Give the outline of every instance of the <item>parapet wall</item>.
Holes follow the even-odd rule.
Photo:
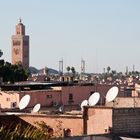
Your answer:
[[[58,137],[64,136],[64,129],[70,129],[71,131],[71,136],[78,136],[83,134],[83,120],[82,116],[67,116],[61,115],[63,116],[57,115],[19,115],[18,117],[26,122],[27,122],[33,125],[33,126],[37,126],[35,124],[35,122],[39,122],[43,121],[44,122],[52,128],[53,128],[54,135]]]
[[[63,137],[64,131],[69,128],[71,132],[71,136],[79,136],[83,134],[90,135],[111,134],[109,133],[120,134],[131,134],[140,133],[140,108],[121,108],[101,107],[87,107],[89,106],[85,107],[85,108],[83,116],[81,115],[55,115],[35,114],[21,114],[17,116],[1,115],[0,118],[0,124],[7,124],[9,125],[14,122],[17,123],[21,122],[27,124],[31,124],[34,126],[36,126],[35,122],[39,122],[43,121],[44,122],[52,128],[55,136],[60,136],[61,133]]]
[[[117,108],[113,109],[113,133],[139,133],[140,131],[140,108]]]
[[[105,105],[109,107],[120,108],[127,108],[140,107],[140,98],[136,97],[118,97],[114,100],[114,102],[105,103],[107,104]]]
[[[110,133],[110,132],[112,128],[112,108],[108,107],[88,107],[86,108],[85,106],[84,119],[84,126],[85,134],[91,135],[100,134],[106,134]]]

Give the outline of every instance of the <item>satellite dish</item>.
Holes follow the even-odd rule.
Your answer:
[[[90,106],[93,106],[97,104],[100,98],[100,94],[97,92],[94,93],[90,96],[88,101]]]
[[[60,106],[58,110],[60,111],[58,112],[64,112],[64,107],[62,106],[64,105]]]
[[[118,87],[114,86],[115,87],[110,88],[107,93],[106,96],[106,101],[109,102],[113,101],[117,96],[118,95],[118,91],[119,91]]]
[[[36,104],[33,109],[32,112],[35,113],[36,113],[40,110],[41,104]]]
[[[81,104],[81,108],[83,111],[83,106],[87,106],[88,105],[88,101],[87,100],[83,100]]]
[[[30,99],[30,95],[26,95],[22,97],[19,103],[19,109],[21,110],[25,108],[26,108],[29,103]]]

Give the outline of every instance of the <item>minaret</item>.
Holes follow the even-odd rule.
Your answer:
[[[19,22],[16,26],[16,34],[12,36],[12,64],[14,64],[21,63],[24,68],[29,68],[29,36],[27,35],[25,35],[25,27],[22,22],[21,20],[21,18]]]
[[[84,74],[85,72],[85,60],[81,59],[81,73]]]

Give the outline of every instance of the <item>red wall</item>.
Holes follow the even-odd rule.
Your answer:
[[[108,85],[97,85],[95,86],[72,86],[62,87],[62,101],[64,105],[69,105],[68,101],[69,97],[69,93],[73,94],[73,101],[75,101],[71,104],[78,105],[76,104],[81,104],[82,101],[89,98],[92,92],[99,92],[101,96],[100,101],[102,103],[106,102],[105,101],[105,96],[107,92],[112,86]]]

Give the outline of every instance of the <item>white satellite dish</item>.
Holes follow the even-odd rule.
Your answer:
[[[60,111],[58,112],[64,112],[64,107],[62,106],[64,105],[60,106],[58,110]]]
[[[97,104],[100,98],[100,94],[97,92],[94,93],[90,96],[88,101],[90,106],[93,106]]]
[[[19,103],[19,109],[21,110],[25,108],[26,108],[29,103],[30,99],[30,95],[26,95],[22,97]]]
[[[33,109],[32,112],[35,113],[36,113],[40,110],[41,104],[36,104]]]
[[[87,100],[83,100],[81,104],[81,108],[83,111],[83,106],[87,106],[88,105],[88,101]]]
[[[114,86],[115,87],[110,88],[107,93],[106,96],[106,101],[109,102],[113,101],[117,96],[118,95],[118,91],[119,91],[118,87]]]

